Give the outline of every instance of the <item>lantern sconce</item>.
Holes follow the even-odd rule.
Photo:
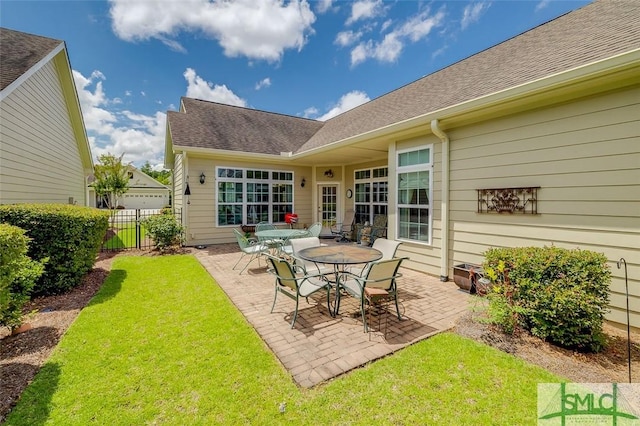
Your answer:
[[[324,176],[329,178],[333,178],[333,171],[330,169],[329,169],[324,172]]]
[[[303,189],[305,187],[306,181],[304,177],[303,177],[301,181],[300,185]]]
[[[205,182],[206,177],[204,173],[205,172],[202,172],[199,178],[199,180],[200,184],[204,184]]]

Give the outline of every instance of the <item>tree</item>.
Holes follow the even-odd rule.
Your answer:
[[[106,201],[109,209],[115,209],[118,205],[118,201],[120,196],[128,191],[129,187],[128,168],[122,161],[124,153],[119,157],[109,154],[99,155],[98,160],[99,164],[95,165],[94,169],[95,181],[93,185],[97,195],[103,197]]]
[[[161,183],[165,185],[170,185],[170,176],[171,172],[168,170],[163,170],[157,171],[152,169],[149,161],[146,161],[144,165],[140,169],[140,171],[155,179]]]

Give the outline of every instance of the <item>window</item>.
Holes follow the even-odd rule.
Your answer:
[[[356,217],[356,223],[373,222],[373,215],[380,214],[387,215],[388,191],[388,167],[380,167],[371,169],[359,170],[355,171],[355,197],[354,201]]]
[[[433,165],[432,160],[432,145],[398,152],[397,161],[397,193],[398,225],[398,238],[402,239],[427,243],[431,242],[431,210]]]
[[[284,217],[286,212],[293,212],[293,186],[294,178],[292,172],[272,171],[267,170],[230,168],[219,167],[216,171],[217,181],[217,226],[236,225],[253,225],[259,222],[284,223]]]

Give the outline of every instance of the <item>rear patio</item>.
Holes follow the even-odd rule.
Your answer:
[[[380,325],[375,317],[372,325],[377,329],[369,333],[364,333],[358,305],[354,299],[347,297],[342,299],[340,313],[335,319],[329,315],[322,295],[317,293],[309,303],[301,301],[295,329],[289,327],[295,303],[286,297],[278,297],[274,312],[270,314],[274,291],[274,277],[266,271],[265,261],[254,261],[241,276],[232,268],[240,255],[237,244],[224,244],[194,250],[194,254],[281,362],[300,386],[311,387],[419,341],[451,328],[455,322],[468,308],[470,296],[461,290],[452,282],[440,282],[437,278],[401,267],[402,278],[398,281],[400,310],[403,315],[402,322],[395,317],[393,307],[383,319]],[[334,240],[323,240],[330,244]],[[385,334],[385,317],[387,321]]]

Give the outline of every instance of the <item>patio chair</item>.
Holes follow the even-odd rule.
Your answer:
[[[237,266],[240,262],[245,256],[250,256],[249,261],[245,265],[240,272],[240,275],[244,271],[253,260],[257,258],[259,263],[260,255],[267,252],[270,249],[265,245],[252,238],[248,238],[236,229],[232,229],[237,240],[239,246],[241,250],[241,256],[231,270],[235,270]]]
[[[310,261],[301,258],[297,255],[301,250],[312,247],[317,247],[322,246],[318,237],[305,237],[291,240],[292,253],[291,255],[294,260],[294,266],[305,274],[334,274],[333,268],[322,265],[322,266]]]
[[[373,242],[372,248],[376,249],[382,252],[382,256],[380,260],[384,260],[393,259],[396,253],[399,246],[402,242],[394,240],[390,240],[385,238],[378,238]],[[363,265],[365,266],[360,267],[356,265],[349,268],[349,271],[357,275],[362,276],[366,273],[366,269],[368,268],[369,264]]]
[[[292,265],[284,259],[266,255],[267,261],[271,266],[269,272],[275,275],[275,291],[273,304],[271,310],[271,314],[275,306],[278,294],[280,293],[296,301],[293,317],[290,328],[294,328],[298,313],[299,301],[300,297],[304,297],[308,301],[308,297],[319,291],[325,290],[327,294],[327,308],[329,313],[331,313],[330,300],[330,293],[331,285],[324,276],[320,274],[299,276],[295,273]]]
[[[322,230],[322,222],[317,222],[313,224],[307,229],[309,236],[315,237],[319,237]]]
[[[353,230],[353,226],[355,218],[355,210],[347,210],[344,215],[343,222],[338,222],[331,226],[331,232],[332,234],[340,237],[338,241],[341,242],[350,242],[352,237],[351,237]]]
[[[339,312],[341,294],[341,290],[360,301],[360,311],[362,316],[364,327],[364,332],[368,331],[365,315],[365,287],[373,288],[385,290],[395,301],[396,311],[398,319],[402,319],[399,309],[397,294],[397,285],[396,280],[403,275],[397,272],[404,258],[392,258],[394,259],[381,260],[371,263],[367,269],[365,276],[360,276],[349,272],[345,272],[341,274],[338,286],[335,315]]]
[[[371,233],[371,239],[374,243],[376,239],[381,238],[387,238],[387,215],[383,214],[376,214],[373,219]]]

